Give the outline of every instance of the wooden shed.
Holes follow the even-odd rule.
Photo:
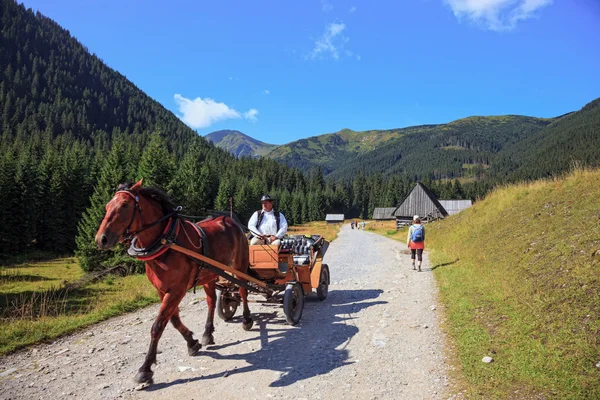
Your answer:
[[[395,219],[394,212],[397,208],[398,207],[389,207],[385,208],[375,208],[373,212],[372,219],[377,220],[393,220]]]
[[[440,203],[435,196],[426,186],[419,182],[418,181],[413,189],[397,209],[395,210],[394,215],[396,218],[398,228],[411,222],[414,215],[418,215],[424,223],[433,219],[443,218],[449,215],[448,213]]]
[[[333,223],[343,223],[344,221],[344,214],[327,214],[325,219],[328,224]]]
[[[449,215],[453,215],[463,210],[472,206],[472,200],[439,200],[440,203],[448,213]]]

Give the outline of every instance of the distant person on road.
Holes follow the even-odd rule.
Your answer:
[[[250,245],[269,244],[276,246],[279,246],[281,238],[286,234],[288,227],[287,222],[283,214],[273,209],[273,200],[267,193],[260,198],[262,209],[255,212],[249,220],[248,227],[252,234],[254,235],[250,242]]]
[[[363,220],[362,225],[362,230],[365,230],[365,226],[366,224]]]
[[[407,238],[407,243],[408,247],[411,251],[411,257],[413,270],[415,270],[415,255],[418,260],[418,271],[421,271],[422,260],[422,256],[424,248],[425,234],[425,230],[418,215],[413,216],[413,224],[409,228]]]

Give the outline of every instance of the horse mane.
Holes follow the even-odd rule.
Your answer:
[[[143,187],[139,189],[139,195],[150,198],[156,202],[160,205],[164,214],[171,213],[176,207],[165,191],[156,187]],[[120,185],[117,190],[130,190],[134,183],[125,183]]]

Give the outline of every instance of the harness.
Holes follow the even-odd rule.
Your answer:
[[[134,211],[130,222],[124,233],[123,238],[125,241],[131,239],[131,244],[127,251],[129,255],[137,258],[138,260],[146,262],[154,260],[161,256],[169,250],[169,245],[174,243],[183,247],[177,240],[182,224],[189,224],[199,236],[200,240],[199,246],[195,246],[184,228],[182,229],[191,245],[201,250],[201,254],[210,258],[207,235],[202,228],[186,219],[182,219],[178,214],[182,209],[181,205],[168,214],[162,217],[150,224],[136,231],[130,230],[138,212],[138,210],[141,217],[142,210],[139,204],[139,197],[127,190],[120,190],[115,193],[125,193],[130,196],[135,200]],[[159,237],[149,246],[142,248],[137,246],[138,239],[137,234],[158,224],[169,218],[169,222]],[[207,266],[206,263],[190,258],[198,264],[196,275],[194,282],[194,295],[196,292],[196,286],[199,279],[201,270]]]

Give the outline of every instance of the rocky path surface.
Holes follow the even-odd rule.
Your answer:
[[[41,345],[0,359],[0,399],[70,398],[101,399],[123,398],[156,399],[351,399],[427,399],[448,398],[447,366],[443,350],[443,339],[437,321],[436,289],[427,257],[422,272],[413,271],[404,244],[368,232],[352,230],[346,224],[324,258],[331,271],[330,296],[321,303],[313,295],[307,298],[302,320],[296,328],[286,324],[281,306],[250,304],[256,324],[250,332],[243,331],[239,317],[228,324],[216,318],[215,345],[204,348],[194,357],[188,357],[185,341],[170,324],[159,343],[158,364],[154,366],[154,385],[138,392],[132,379],[143,360],[149,341],[149,331],[159,306],[154,306],[102,323],[48,345]],[[181,304],[182,321],[200,337],[206,316],[206,304],[199,295],[189,293]]]

